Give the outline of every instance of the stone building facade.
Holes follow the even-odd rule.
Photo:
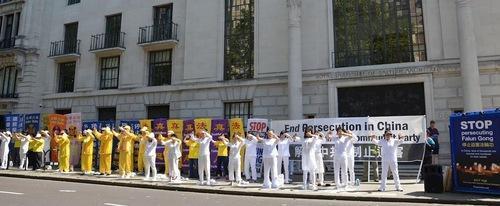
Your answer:
[[[466,111],[470,108],[500,108],[500,41],[496,41],[500,28],[500,2],[493,0],[470,1],[462,0],[382,0],[383,4],[354,5],[353,10],[342,0],[232,0],[218,1],[196,0],[161,0],[131,1],[109,0],[104,3],[98,0],[27,0],[24,5],[37,4],[36,9],[44,9],[39,18],[31,18],[32,36],[38,40],[36,80],[22,80],[30,83],[30,91],[18,84],[19,102],[12,107],[12,112],[32,112],[53,113],[82,112],[84,120],[112,119],[121,120],[159,117],[178,118],[210,117],[215,118],[238,116],[273,119],[338,117],[359,114],[369,115],[384,114],[402,115],[419,114],[436,121],[441,134],[441,162],[448,163],[450,156],[447,128],[448,117],[453,112]],[[342,16],[357,16],[347,13],[337,16],[335,12],[357,12],[361,10],[402,19],[408,11],[408,20],[395,21],[396,27],[392,23],[358,18],[354,21],[367,27],[353,26]],[[467,65],[474,62],[473,56],[477,56],[478,80],[474,80],[474,73],[463,72],[475,69]],[[358,47],[367,46],[365,50],[354,50],[349,39],[357,39]],[[251,30],[232,31],[240,26],[245,28],[244,19],[251,23]],[[475,50],[461,49],[460,45],[468,47],[472,36]],[[479,99],[482,106],[476,102],[464,104],[464,99]],[[235,50],[230,46],[238,43],[245,49]],[[394,56],[392,60],[385,59],[378,52]],[[367,94],[365,101],[356,101],[366,96],[354,98],[356,94]],[[237,58],[228,60],[233,53],[249,59]],[[361,35],[371,32],[370,43]],[[384,25],[396,29],[385,34]],[[246,76],[234,76],[239,71],[247,71]],[[156,54],[162,55],[160,63],[153,58]],[[400,30],[405,24],[412,32]],[[400,98],[403,102],[383,102]],[[480,92],[471,92],[474,86],[480,88]],[[406,38],[404,45],[389,40],[401,41]],[[374,35],[376,29],[384,32]]]

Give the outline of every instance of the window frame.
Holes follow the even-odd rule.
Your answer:
[[[17,98],[17,82],[18,70],[16,66],[7,66],[0,69],[0,84],[1,82],[0,89],[0,98]]]
[[[103,121],[103,122],[107,121],[111,121],[116,122],[116,118],[117,112],[116,107],[98,107],[97,109],[98,117],[98,121]],[[105,116],[109,116],[104,114],[107,112],[114,113],[113,118],[109,119],[105,118]]]
[[[100,74],[99,89],[101,90],[114,89],[118,89],[119,85],[120,70],[121,58],[120,56],[113,56],[109,57],[104,57],[100,58]],[[105,78],[106,74],[105,72],[109,71],[107,70],[116,70],[116,77],[113,74],[115,73],[109,74],[114,76],[110,77],[112,78]],[[117,59],[117,61],[116,65],[110,67],[106,67],[107,60],[108,61],[112,61],[113,59]],[[110,86],[106,86],[106,81],[111,81]],[[116,85],[112,83],[115,79],[116,81]]]
[[[81,3],[81,0],[68,0],[67,3],[68,6]]]
[[[172,77],[173,61],[172,63],[173,50],[171,49],[165,49],[167,50],[150,51],[148,54],[149,58],[148,65],[148,75],[149,73],[148,82],[148,86],[158,86],[171,85],[172,81]],[[157,58],[156,54],[161,54],[162,52],[166,52],[166,56],[161,55],[161,57],[165,57],[166,61],[160,60],[161,58]],[[165,76],[159,80],[155,79],[160,77],[160,76],[156,74],[159,72],[164,72],[166,76]],[[164,66],[165,68],[160,68]]]
[[[253,118],[253,111],[254,113],[253,105],[253,101],[251,100],[244,100],[242,101],[234,101],[224,102],[223,105],[223,111],[224,119],[238,118],[242,118],[244,123],[244,126],[246,129],[246,125],[249,119]],[[237,106],[239,112],[235,113],[232,112],[233,106]],[[243,106],[243,110],[248,110],[246,111],[240,111],[242,110],[242,106]]]
[[[166,105],[150,105],[146,106],[147,118],[150,119],[157,119],[161,118],[168,119],[170,118],[170,105],[168,104],[164,104]],[[164,116],[160,115],[156,116],[157,115],[152,115],[153,113],[157,113],[157,112],[162,110],[163,109],[167,109],[167,114]],[[159,109],[155,111],[154,109]]]
[[[74,92],[75,81],[76,73],[76,63],[74,60],[73,62],[69,62],[59,63],[59,67],[58,78],[59,78],[58,83],[58,93],[67,93]],[[67,69],[72,69],[72,75],[71,86],[68,85],[71,85],[67,82],[64,82],[68,79],[62,77],[68,77],[69,75],[67,74],[63,75],[63,72],[68,72]]]

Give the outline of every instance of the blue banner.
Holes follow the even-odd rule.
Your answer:
[[[104,127],[110,127],[112,130],[115,126],[115,122],[113,121],[83,121],[82,124],[82,131],[87,129],[91,129],[95,128],[98,130],[99,130]]]
[[[6,131],[15,132],[20,132],[24,130],[24,115],[20,114],[9,114],[11,115],[6,115],[4,116],[5,118]]]
[[[139,120],[124,120],[120,121],[120,122],[119,126],[123,126],[127,125],[131,127],[131,128],[136,134],[140,132],[141,126]]]
[[[39,131],[40,127],[40,115],[39,113],[37,114],[26,114],[24,117],[24,128],[30,135],[34,135]]]
[[[490,194],[500,194],[500,157],[500,123],[500,112],[498,109],[495,111],[487,111],[480,113],[455,114],[450,117],[450,129],[452,166],[454,185],[454,190],[461,192],[485,193]]]

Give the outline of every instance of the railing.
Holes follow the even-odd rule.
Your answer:
[[[148,43],[161,41],[172,40],[178,40],[177,37],[177,32],[178,26],[176,23],[170,22],[169,23],[161,24],[150,26],[140,27],[139,29],[139,33],[138,44]]]
[[[60,41],[52,42],[51,41],[49,57],[65,55],[70,54],[80,54],[80,40],[74,40],[70,41]]]
[[[2,40],[0,40],[0,49],[9,49],[14,47],[15,45],[16,38],[14,37],[10,37],[12,38],[6,38]]]
[[[91,37],[91,44],[90,51],[97,50],[112,48],[118,47],[123,48],[125,48],[124,43],[125,33],[123,32],[117,32],[113,33],[108,33],[93,35]]]

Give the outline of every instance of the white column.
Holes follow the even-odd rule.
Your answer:
[[[460,52],[460,59],[463,91],[464,111],[466,112],[482,110],[482,99],[480,85],[479,71],[476,47],[476,40],[474,30],[474,24],[472,16],[471,4],[471,0],[457,0],[456,3],[457,14],[458,32]]]
[[[301,19],[301,0],[287,0],[287,4],[289,16],[288,22],[289,34],[289,39],[288,43],[289,47],[289,60],[288,83],[288,96],[289,94],[288,103],[288,115],[290,120],[297,119],[303,119],[302,91],[302,64],[301,57],[302,59],[301,46],[301,27],[300,23]]]

